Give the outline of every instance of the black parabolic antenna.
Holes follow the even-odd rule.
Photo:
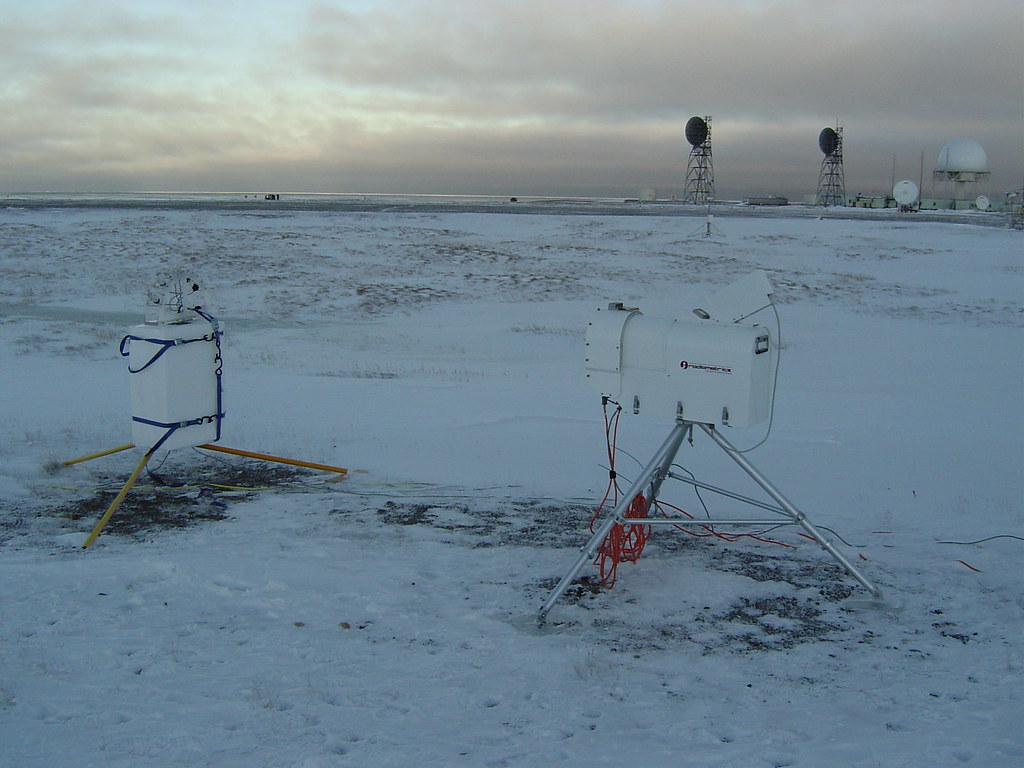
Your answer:
[[[685,136],[688,142],[694,147],[702,145],[708,137],[708,126],[704,119],[695,115],[687,121],[685,128]]]
[[[839,141],[839,137],[836,131],[830,127],[826,127],[820,133],[818,139],[818,144],[820,149],[824,155],[829,156],[833,154],[838,147]]]

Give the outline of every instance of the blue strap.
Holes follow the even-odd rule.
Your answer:
[[[152,426],[167,429],[165,433],[149,451],[151,453],[159,449],[177,429],[216,421],[217,425],[217,437],[219,440],[220,432],[220,421],[224,414],[220,413],[212,416],[195,418],[187,421],[172,423],[159,422],[154,420],[146,419],[141,417],[133,416],[133,421]]]
[[[134,369],[129,365],[128,371],[133,374],[142,372],[157,361],[168,349],[175,346],[204,341],[218,341],[219,348],[218,334],[215,329],[213,338],[204,337],[189,339],[155,339],[131,335],[127,335],[120,341],[119,350],[122,357],[129,357],[128,342],[133,341],[142,341],[156,345],[158,348],[154,355],[140,368]]]
[[[221,333],[217,318],[211,314],[205,313],[198,308],[192,308],[198,315],[209,322],[213,330],[213,339],[216,346],[216,352],[215,361],[217,366],[215,370],[216,388],[216,437],[214,442],[220,441],[221,433],[221,426],[224,415],[222,404],[223,391],[222,386],[223,361],[221,353]]]
[[[151,454],[156,452],[173,433],[177,430],[178,426],[174,426],[169,428],[165,434],[158,440],[148,452]]]

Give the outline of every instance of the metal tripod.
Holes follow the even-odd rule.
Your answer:
[[[615,525],[672,526],[759,526],[798,525],[842,566],[854,579],[871,592],[874,598],[881,599],[881,590],[873,584],[812,524],[804,513],[797,508],[760,473],[713,425],[678,419],[670,434],[599,529],[594,534],[573,565],[552,591],[537,615],[538,625],[544,624],[549,612],[587,563],[593,561],[606,537]],[[654,502],[665,478],[672,478],[783,516],[786,520],[746,519],[710,519],[626,517],[627,510],[638,494],[642,494],[648,509]],[[689,435],[692,439],[693,426],[698,426],[716,443],[776,502],[777,506],[760,501],[672,472],[671,466],[684,439]]]

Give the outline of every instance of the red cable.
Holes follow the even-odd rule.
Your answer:
[[[649,525],[628,525],[615,523],[611,528],[602,543],[593,563],[598,566],[602,585],[610,590],[616,582],[618,564],[623,561],[637,562],[644,549],[651,530]],[[605,426],[606,448],[609,466],[609,479],[604,496],[592,515],[589,531],[594,532],[596,521],[611,496],[614,507],[618,506],[619,490],[615,468],[615,459],[617,452],[617,431],[622,408],[617,403],[615,412],[609,417],[608,410],[609,399],[605,396],[602,400]],[[630,503],[625,515],[626,519],[646,519],[652,502],[667,519],[663,506],[676,511],[690,519],[696,519],[680,507],[652,499],[649,504],[643,494],[637,494]],[[792,545],[750,533],[742,534],[721,534],[708,525],[701,525],[707,533],[701,533],[676,525],[676,529],[698,538],[714,537],[729,542],[734,542],[742,537],[793,549]]]
[[[609,589],[615,585],[618,564],[623,561],[636,562],[642,553],[651,531],[650,526],[617,524],[611,527],[598,552],[595,563],[599,568],[602,585]],[[629,505],[625,515],[626,519],[646,519],[649,506],[643,494],[638,494]]]
[[[650,533],[650,526],[614,524],[605,538],[595,559],[595,563],[599,568],[602,585],[610,589],[615,583],[618,564],[622,561],[636,562],[640,557]],[[618,506],[619,490],[615,468],[615,461],[617,453],[617,431],[622,409],[617,403],[614,413],[609,417],[608,410],[609,398],[602,398],[605,425],[606,447],[609,465],[609,480],[604,497],[592,516],[590,529],[593,533],[595,522],[611,496],[614,507]],[[636,519],[646,518],[649,505],[642,494],[638,494],[631,502],[626,512],[626,517]]]

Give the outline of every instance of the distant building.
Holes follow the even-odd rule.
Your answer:
[[[749,197],[744,199],[743,204],[755,206],[785,206],[789,204],[788,198],[776,195],[762,197]]]

